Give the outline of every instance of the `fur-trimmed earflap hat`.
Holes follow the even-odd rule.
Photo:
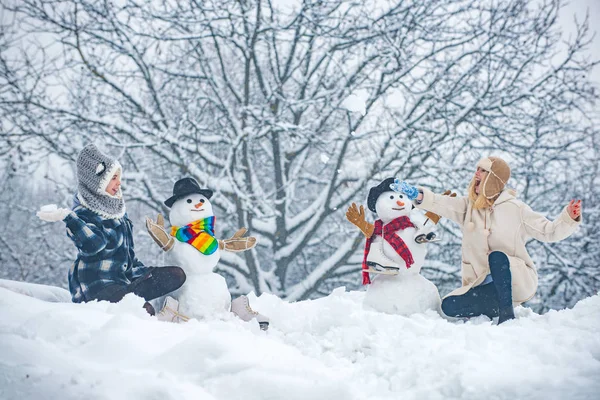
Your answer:
[[[481,185],[481,193],[488,199],[493,199],[499,195],[507,184],[511,174],[510,168],[505,161],[498,157],[489,156],[489,157],[481,159],[476,166],[488,172],[486,179]]]

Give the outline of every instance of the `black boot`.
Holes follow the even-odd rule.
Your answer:
[[[143,306],[143,308],[147,311],[149,315],[154,316],[155,316],[156,313],[154,308],[149,302],[145,302],[145,303]]]
[[[490,270],[493,280],[493,284],[497,292],[499,315],[498,325],[508,320],[515,318],[512,302],[512,278],[510,268],[510,263],[508,257],[503,252],[495,251],[489,255],[489,262]]]
[[[491,319],[498,316],[498,304],[496,290],[492,283],[481,285],[472,288],[467,292],[461,295],[446,297],[442,302],[442,310],[445,315],[452,317],[473,317],[481,315],[485,315]]]

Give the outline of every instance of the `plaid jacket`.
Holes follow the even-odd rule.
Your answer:
[[[64,220],[67,226],[67,235],[72,239],[78,250],[77,258],[69,272],[69,287],[73,302],[79,303],[93,300],[100,291],[109,285],[114,283],[127,285],[147,272],[148,268],[140,261],[135,256],[131,222],[126,213],[121,219],[106,219],[86,208],[77,204],[71,213]]]

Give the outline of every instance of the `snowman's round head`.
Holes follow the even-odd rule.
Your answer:
[[[172,226],[182,226],[187,225],[195,221],[209,217],[214,215],[211,203],[207,197],[201,194],[193,193],[184,196],[178,199],[173,203],[169,215],[169,219]]]
[[[375,210],[378,216],[384,223],[388,223],[397,218],[403,216],[408,216],[412,209],[412,203],[405,194],[389,190],[391,191],[386,191],[380,194],[375,203]]]

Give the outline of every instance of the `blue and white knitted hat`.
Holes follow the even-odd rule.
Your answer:
[[[95,212],[105,218],[120,218],[124,216],[126,210],[120,187],[116,195],[109,194],[106,189],[112,178],[116,174],[121,175],[122,168],[119,162],[100,152],[94,144],[89,144],[82,149],[77,159],[78,199],[83,206]]]

